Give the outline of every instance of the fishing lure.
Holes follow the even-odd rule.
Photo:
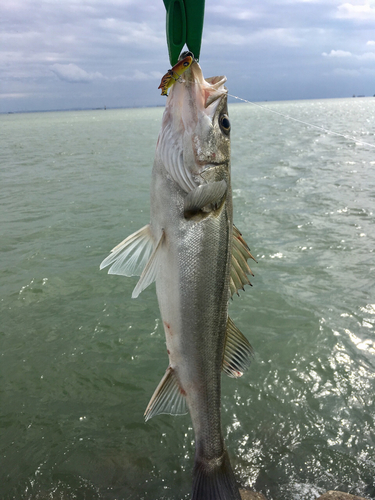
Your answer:
[[[172,87],[175,83],[188,68],[193,62],[193,58],[191,55],[187,55],[185,58],[180,61],[170,69],[168,71],[163,77],[160,84],[158,88],[162,90],[161,96],[162,95],[168,96],[168,89]]]

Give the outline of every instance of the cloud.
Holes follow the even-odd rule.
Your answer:
[[[237,6],[232,4],[228,5],[221,4],[215,3],[207,6],[206,12],[208,12],[225,18],[229,18],[239,20],[246,20],[253,19],[259,17],[259,14],[255,10],[251,10],[246,6]]]
[[[25,93],[0,93],[0,99],[17,99],[27,97],[31,94]]]
[[[361,73],[359,70],[353,69],[335,68],[333,71],[334,74],[339,76],[350,77],[358,77],[362,74]]]
[[[351,52],[340,50],[331,50],[331,52],[329,53],[324,52],[321,54],[325,57],[340,58],[351,58],[355,60],[364,61],[371,61],[375,60],[375,52],[366,52],[362,54],[352,54]]]
[[[0,44],[1,106],[4,110],[25,109],[57,109],[61,107],[94,106],[104,98],[107,106],[160,104],[158,82],[169,67],[165,28],[165,9],[161,0],[66,0],[7,0],[0,3],[0,17],[3,21],[2,44]],[[200,61],[205,75],[214,74],[227,74],[232,91],[239,96],[240,92],[258,99],[276,99],[348,95],[347,91],[335,83],[344,79],[332,73],[335,66],[354,71],[374,67],[375,40],[374,27],[375,0],[278,0],[206,0],[204,28]],[[373,93],[373,76],[361,70],[363,81],[363,93]],[[321,83],[321,75],[329,66],[331,82]],[[75,84],[76,91],[72,94],[71,87]]]
[[[375,6],[372,6],[373,2],[366,2],[359,4],[345,3],[338,6],[337,9],[338,11],[336,15],[338,18],[345,19],[350,19],[367,22],[371,20],[375,20]]]
[[[151,46],[155,47],[164,48],[165,40],[165,36],[162,30],[153,27],[151,23],[144,22],[128,21],[124,19],[105,18],[97,21],[98,29],[108,37],[114,41],[122,44],[131,46],[134,50],[135,47],[147,49]]]
[[[92,73],[87,72],[75,64],[72,63],[68,64],[60,64],[56,63],[50,67],[51,71],[60,79],[67,82],[72,83],[88,83],[93,81],[93,80],[106,78],[102,74],[98,72]]]
[[[292,29],[277,28],[269,29],[254,30],[254,32],[249,32],[248,30],[241,32],[233,26],[232,30],[228,28],[224,33],[222,29],[211,29],[209,33],[204,36],[204,43],[208,45],[223,46],[227,47],[233,45],[243,47],[265,45],[267,44],[288,47],[298,46],[302,43],[302,38],[296,35],[295,31]]]
[[[333,74],[341,76],[350,77],[359,77],[363,78],[365,77],[369,77],[373,78],[375,74],[375,69],[371,68],[363,67],[359,67],[358,69],[354,69],[336,68],[333,70]]]
[[[136,69],[136,70],[131,73],[133,74],[120,75],[108,78],[108,80],[113,81],[141,81],[156,80],[160,80],[163,76],[162,72],[156,71],[147,72]]]
[[[325,57],[337,57],[341,58],[346,57],[352,57],[352,53],[347,51],[339,50],[331,50],[331,52],[329,53],[324,52],[321,54]]]
[[[375,60],[375,53],[373,52],[367,52],[360,55],[356,56],[359,60]]]

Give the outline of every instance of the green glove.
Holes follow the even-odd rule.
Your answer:
[[[166,28],[169,56],[171,65],[174,66],[177,62],[182,49],[186,42],[189,51],[193,53],[195,59],[199,59],[203,27],[204,13],[204,0],[163,0],[167,11]]]

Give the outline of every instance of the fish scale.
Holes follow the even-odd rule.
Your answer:
[[[251,345],[228,317],[228,299],[245,284],[249,283],[247,275],[251,273],[246,261],[252,257],[240,233],[233,225],[233,216],[230,165],[230,126],[227,108],[227,91],[224,85],[226,77],[216,77],[205,80],[196,61],[184,72],[184,81],[171,87],[156,148],[151,185],[151,223],[127,238],[103,261],[101,268],[111,264],[109,272],[131,276],[138,269],[144,268],[131,297],[137,297],[141,291],[154,281],[165,332],[169,364],[146,409],[146,420],[162,413],[177,415],[189,411],[195,434],[195,462],[193,472],[192,500],[240,500],[240,495],[224,443],[221,426],[221,371],[232,377],[241,376],[249,364],[252,352]]]

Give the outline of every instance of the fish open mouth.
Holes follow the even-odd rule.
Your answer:
[[[198,63],[194,61],[186,70],[178,81],[172,86],[168,96],[162,122],[162,126],[157,145],[157,149],[164,167],[176,183],[187,193],[195,189],[201,182],[200,174],[204,171],[208,174],[213,169],[221,164],[227,163],[224,151],[229,138],[229,131],[219,135],[222,148],[216,148],[216,133],[221,127],[216,114],[222,112],[223,116],[227,113],[226,108],[227,90],[225,86],[226,76],[217,76],[205,79]]]
[[[208,91],[206,91],[207,97],[206,96],[205,107],[207,107],[218,99],[227,94],[227,89],[223,86],[227,79],[225,76],[218,76],[214,77],[206,78],[206,82],[210,84],[212,88]]]
[[[221,97],[227,94],[227,90],[224,85],[227,80],[226,76],[220,76],[210,77],[206,79],[203,76],[201,68],[197,62],[193,62],[190,68],[186,71],[185,75],[185,80],[188,82],[198,86],[201,90],[203,99],[204,108],[208,108],[211,104]]]

